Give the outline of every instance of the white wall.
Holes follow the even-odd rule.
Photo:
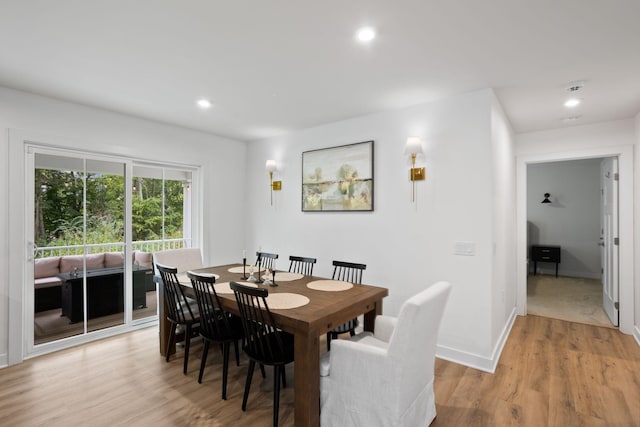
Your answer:
[[[7,365],[7,350],[9,310],[9,292],[7,274],[9,267],[8,261],[9,251],[8,235],[9,231],[8,216],[10,204],[8,198],[8,160],[9,148],[6,142],[8,131],[4,129],[0,136],[4,142],[0,145],[0,199],[2,202],[0,205],[0,367]]]
[[[384,300],[384,313],[397,314],[403,300],[439,280],[449,280],[453,285],[453,292],[445,312],[439,343],[438,355],[488,370],[492,369],[497,341],[494,336],[493,311],[498,310],[503,318],[504,306],[494,307],[492,283],[494,234],[493,227],[494,202],[493,163],[501,154],[494,156],[492,134],[492,108],[495,98],[489,89],[429,104],[347,120],[250,143],[248,158],[248,210],[252,215],[248,225],[247,250],[252,253],[259,247],[280,254],[279,268],[286,268],[289,254],[318,257],[317,275],[331,275],[331,261],[337,259],[367,264],[363,282],[389,287],[389,297]],[[301,213],[301,155],[303,151],[359,142],[375,140],[375,211],[368,213]],[[409,158],[403,154],[407,136],[419,135],[424,142],[425,155],[418,158],[418,166],[427,166],[427,180],[417,183],[417,202],[410,202]],[[274,206],[270,208],[268,177],[263,165],[267,159],[275,159],[281,167],[275,177],[283,182],[283,190],[274,194]],[[475,242],[476,256],[453,255],[455,241]],[[513,164],[500,172],[513,180]],[[507,184],[503,201],[512,198],[512,189]],[[506,272],[500,280],[500,287],[509,286]],[[505,158],[514,160],[507,147]]]
[[[601,260],[599,243],[600,231],[600,158],[559,162],[532,164],[527,167],[527,217],[530,229],[530,244],[559,245],[562,249],[559,275],[592,278],[600,278]],[[538,263],[538,272],[546,274],[555,274],[555,264]],[[541,203],[545,193],[551,193],[552,204]]]
[[[19,261],[26,251],[21,226],[17,223],[9,223],[9,208],[17,217],[24,208],[22,202],[8,199],[8,189],[12,186],[24,187],[24,176],[20,173],[10,176],[5,171],[25,169],[20,164],[10,163],[8,145],[8,129],[19,129],[25,134],[36,135],[41,142],[55,140],[57,144],[69,148],[121,155],[127,157],[202,166],[202,192],[205,217],[199,234],[206,262],[213,264],[237,261],[231,254],[240,252],[244,241],[243,221],[245,198],[245,164],[247,149],[246,143],[231,140],[204,133],[60,101],[0,87],[0,144],[2,155],[0,159],[0,197],[2,204],[0,210],[0,308],[0,366],[6,363],[8,341],[9,281],[8,276],[10,251]],[[21,306],[21,301],[12,301],[12,307]],[[11,265],[14,274],[19,265]],[[21,157],[16,163],[24,162]]]
[[[498,363],[498,358],[515,318],[516,294],[516,242],[515,238],[516,202],[515,138],[507,118],[495,96],[492,103],[492,121],[493,189],[494,208],[493,213],[493,245],[492,312],[492,342],[496,344],[492,358],[494,362]]]
[[[635,163],[636,167],[635,172],[635,212],[634,214],[636,230],[635,229],[636,236],[640,234],[640,148],[640,112],[635,118],[635,138],[636,142],[635,159]],[[637,283],[635,290],[635,299],[634,334],[638,343],[640,344],[640,283]],[[636,277],[640,277],[640,236],[635,239],[635,255]]]

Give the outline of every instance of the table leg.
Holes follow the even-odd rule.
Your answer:
[[[369,331],[373,332],[375,324],[375,317],[382,314],[382,300],[377,300],[374,308],[364,314],[364,324],[363,326],[365,331]]]
[[[313,334],[309,335],[308,332],[301,331],[295,333],[294,340],[295,399],[294,401],[295,413],[295,427],[308,426],[319,427],[319,397],[320,393],[319,386],[319,338],[318,334]]]
[[[164,296],[164,286],[161,280],[157,282],[158,309],[159,337],[159,348],[161,356],[165,356],[170,332],[170,323],[167,319],[166,313],[169,311]],[[171,354],[175,353],[175,344],[170,352]]]

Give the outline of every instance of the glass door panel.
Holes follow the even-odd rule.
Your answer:
[[[191,219],[190,214],[184,215],[191,212],[190,201],[191,172],[144,165],[135,165],[133,169],[132,188],[132,246],[134,250],[133,278],[134,296],[132,319],[137,320],[157,315],[157,298],[156,287],[152,280],[153,274],[152,252],[185,247],[190,241],[190,227],[185,227],[185,223],[190,224]],[[144,299],[141,297],[144,290]]]
[[[125,322],[124,311],[126,298],[125,261],[127,254],[124,237],[125,222],[124,163],[87,159],[86,164],[86,230],[85,235],[86,245],[85,256],[87,267],[87,272],[84,284],[86,292],[85,302],[88,332],[123,324]]]
[[[35,153],[34,204],[34,240],[36,244],[34,258],[34,344],[36,345],[84,333],[84,321],[72,323],[63,307],[63,289],[74,286],[66,282],[76,282],[83,277],[84,233],[83,211],[84,189],[84,163],[81,159],[47,155]]]
[[[34,346],[124,323],[125,256],[124,251],[124,163],[103,161],[56,155],[36,153],[34,159],[34,239],[36,246],[34,265]]]

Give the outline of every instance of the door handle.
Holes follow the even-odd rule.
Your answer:
[[[30,262],[34,261],[35,258],[37,254],[38,248],[38,246],[33,242],[29,241],[28,243],[27,241],[27,261]]]
[[[604,242],[600,242],[599,241],[598,246],[604,247],[605,246]]]

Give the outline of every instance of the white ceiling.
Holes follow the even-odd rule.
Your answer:
[[[517,133],[629,118],[640,112],[640,0],[326,0],[320,1],[296,0],[95,0],[0,0],[0,85],[244,140],[251,140],[375,112],[399,108],[490,87],[494,89]],[[573,111],[563,107],[568,82],[585,79],[586,84],[580,95],[584,102]],[[379,36],[368,47],[355,42],[354,33],[362,24],[376,27]],[[195,107],[197,97],[207,97],[216,105],[206,112]],[[582,116],[579,120],[563,121],[568,116]]]

